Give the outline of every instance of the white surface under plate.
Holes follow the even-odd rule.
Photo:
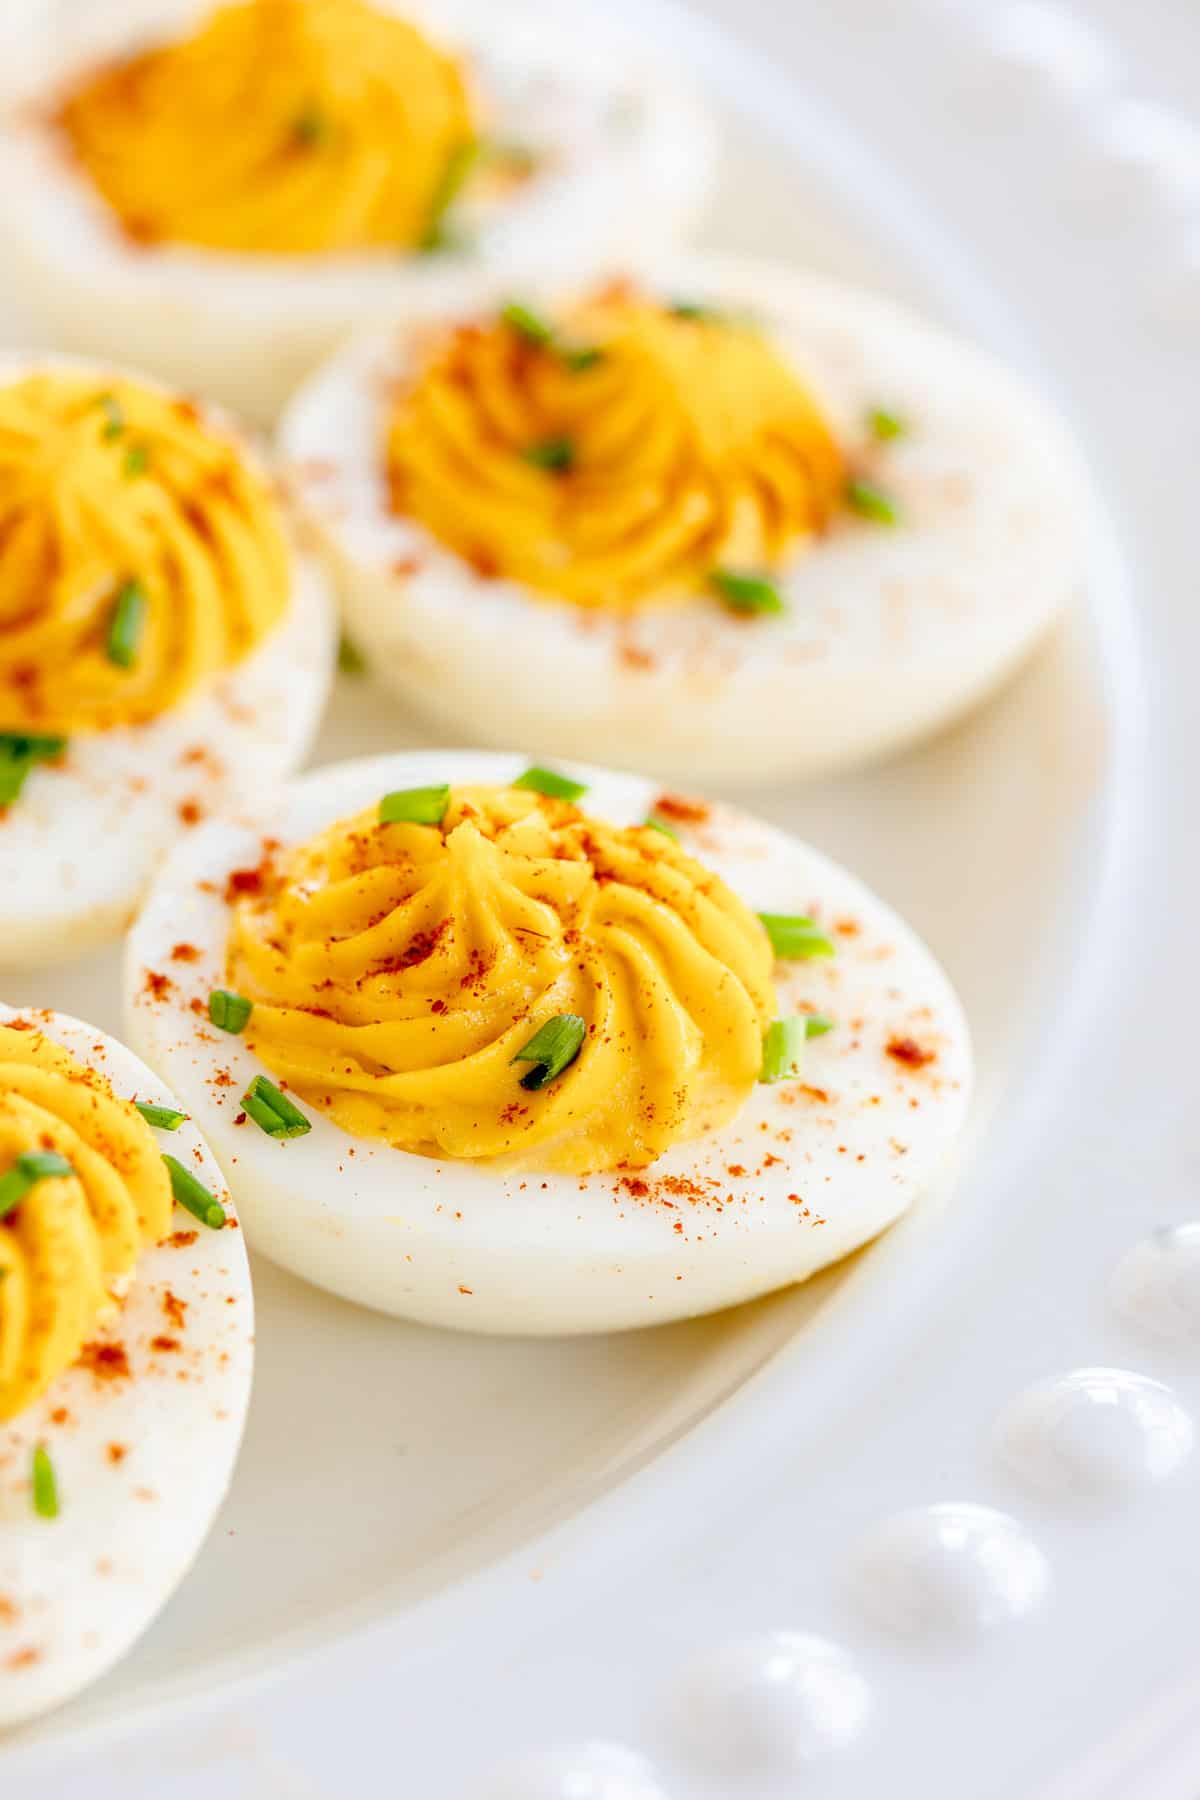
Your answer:
[[[1200,206],[1180,222],[1177,170],[1146,174],[1145,155],[1178,136],[1141,130],[1137,183],[1110,108],[1145,79],[1173,83],[1200,48],[1164,0],[1136,10],[1174,52],[1146,77],[1130,46],[1060,9],[1009,0],[979,10],[891,0],[732,5],[804,71],[803,88],[666,0],[630,0],[629,12],[708,85],[728,116],[730,156],[712,241],[790,254],[921,301],[1044,377],[1090,451],[1101,497],[1089,607],[983,715],[893,766],[807,790],[750,794],[749,803],[849,863],[914,921],[959,983],[980,1053],[981,1089],[969,1145],[953,1179],[880,1244],[816,1283],[730,1315],[644,1334],[561,1344],[479,1340],[410,1327],[338,1304],[258,1262],[258,1381],[244,1454],[225,1516],[197,1570],[132,1658],[84,1699],[0,1748],[2,1793],[97,1800],[329,1800],[349,1793],[419,1800],[774,1800],[785,1795],[1191,1800],[1196,1790],[1197,1462],[1189,1453],[1200,1396],[1195,1277],[1195,1074],[1197,846],[1185,771],[1197,767],[1195,525],[1200,300],[1162,312],[1159,296],[1184,291]],[[322,758],[415,741],[381,694],[344,686],[321,745]],[[117,1024],[113,957],[6,992]]]

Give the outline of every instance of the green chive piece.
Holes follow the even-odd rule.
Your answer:
[[[578,801],[587,791],[587,786],[552,770],[535,765],[529,768],[511,784],[516,788],[536,792],[545,796],[572,802]]]
[[[241,1103],[247,1114],[267,1135],[280,1139],[303,1136],[312,1129],[311,1122],[276,1085],[261,1073],[255,1077],[242,1097]]]
[[[75,1171],[72,1164],[57,1152],[27,1152],[18,1156],[14,1165],[0,1180],[0,1218],[5,1216],[21,1203],[36,1183],[40,1180],[74,1175]]]
[[[134,665],[144,627],[148,600],[146,592],[140,581],[132,579],[123,584],[117,595],[110,623],[106,647],[108,660],[117,666],[128,669]]]
[[[212,1023],[222,1030],[234,1035],[242,1033],[252,1013],[254,1003],[233,991],[217,988],[210,993],[208,1001],[208,1015]]]
[[[412,823],[433,826],[440,825],[449,806],[451,789],[449,783],[389,792],[380,800],[379,817],[381,823]]]
[[[852,510],[861,516],[880,524],[895,525],[900,522],[900,513],[896,504],[888,494],[872,482],[861,477],[854,477],[847,482],[845,493],[846,502]]]
[[[824,1035],[835,1028],[835,1021],[827,1015],[816,1013],[804,1014],[805,1034],[807,1040]]]
[[[751,614],[778,614],[785,610],[784,603],[775,584],[763,577],[730,569],[718,568],[711,571],[709,577],[710,584],[729,608],[737,612]]]
[[[197,1177],[171,1154],[163,1153],[162,1160],[168,1171],[174,1200],[199,1221],[211,1229],[222,1229],[226,1223],[226,1215],[223,1207]]]
[[[579,1055],[587,1033],[586,1023],[581,1016],[567,1013],[555,1017],[545,1023],[512,1059],[513,1063],[530,1062],[537,1065],[521,1078],[521,1085],[525,1090],[538,1091],[559,1077]]]
[[[800,1070],[803,1048],[808,1034],[804,1015],[798,1015],[773,1021],[763,1038],[763,1058],[759,1081],[763,1083],[773,1083],[796,1076]]]
[[[135,1101],[134,1105],[146,1122],[155,1129],[174,1131],[190,1117],[186,1113],[169,1107]]]
[[[71,1176],[75,1173],[74,1167],[67,1158],[54,1151],[25,1152],[17,1159],[17,1167],[26,1177],[31,1185],[43,1179]]]
[[[45,1446],[40,1443],[35,1446],[32,1457],[32,1486],[34,1511],[39,1517],[50,1520],[57,1518],[59,1513],[59,1501],[56,1476],[52,1461]]]
[[[0,1177],[0,1218],[6,1217],[26,1196],[33,1184],[22,1172],[17,1165]]]
[[[555,335],[554,327],[523,303],[513,301],[505,305],[500,314],[502,322],[528,343],[543,348],[551,344]]]
[[[144,444],[130,445],[125,455],[123,466],[124,476],[128,479],[132,479],[144,474],[149,464],[150,456],[148,447]]]
[[[717,323],[724,322],[728,315],[721,309],[707,303],[687,298],[676,298],[667,302],[666,309],[670,315],[682,319],[696,322]]]
[[[572,347],[563,345],[558,348],[558,355],[570,373],[582,373],[605,361],[605,351],[597,345]]]
[[[416,248],[426,253],[455,248],[455,240],[447,225],[447,216],[479,160],[481,149],[479,141],[467,140],[451,150],[433,195],[425,228]]]
[[[125,418],[119,402],[113,394],[105,393],[98,398],[97,405],[105,412],[105,423],[102,429],[102,438],[106,441],[112,441],[121,435],[125,428]]]
[[[534,466],[549,473],[564,474],[570,471],[574,464],[575,452],[572,440],[566,437],[550,438],[528,446],[522,452],[523,459]]]
[[[646,828],[657,831],[677,843],[680,841],[679,834],[671,825],[662,819],[652,814],[644,821]]]
[[[19,798],[28,774],[37,763],[50,760],[62,754],[68,741],[60,737],[34,736],[23,734],[0,734],[0,808],[12,805]]]
[[[759,917],[766,930],[776,957],[781,960],[796,960],[835,955],[835,945],[810,918],[799,915],[784,915],[760,912]]]
[[[349,637],[343,634],[340,639],[337,660],[338,669],[343,673],[355,677],[363,675],[367,668],[366,661],[361,652]]]
[[[292,128],[292,135],[295,143],[304,148],[310,148],[316,145],[325,137],[328,127],[328,122],[326,117],[315,103],[309,103],[295,118]]]
[[[892,441],[905,435],[908,428],[907,423],[903,417],[895,412],[883,407],[874,407],[869,410],[867,416],[867,425],[871,435],[878,442]]]

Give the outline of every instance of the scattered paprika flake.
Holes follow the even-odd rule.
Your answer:
[[[911,1036],[893,1036],[886,1045],[887,1055],[904,1066],[914,1070],[919,1069],[936,1060],[936,1053],[922,1048]]]

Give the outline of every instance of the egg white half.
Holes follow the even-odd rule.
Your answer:
[[[186,702],[141,725],[77,736],[59,762],[34,766],[17,801],[0,815],[0,966],[23,967],[81,953],[125,931],[159,859],[179,832],[295,770],[304,759],[316,734],[333,677],[337,643],[336,614],[320,559],[293,543],[292,596],[285,618],[244,660]],[[24,356],[0,358],[0,387],[46,367],[88,367],[69,358]],[[226,436],[232,433],[227,419],[212,419]],[[118,371],[96,369],[98,385]],[[145,378],[121,369],[121,377],[141,381]]]
[[[825,857],[757,819],[723,808],[679,829],[683,843],[758,910],[811,913],[830,927],[840,948],[834,960],[778,965],[777,991],[782,1014],[807,1002],[837,1019],[836,1030],[807,1044],[802,1080],[756,1087],[738,1118],[720,1133],[676,1146],[648,1170],[573,1177],[425,1158],[350,1136],[311,1108],[312,1132],[290,1142],[271,1140],[250,1121],[237,1125],[241,1095],[261,1066],[237,1037],[218,1031],[192,1008],[222,983],[230,914],[223,895],[230,872],[260,864],[265,839],[294,844],[395,789],[438,782],[508,782],[527,765],[513,753],[427,751],[333,765],[290,785],[257,819],[216,821],[180,845],[164,869],[128,942],[126,984],[129,1036],[192,1110],[229,1175],[254,1247],[293,1271],[352,1300],[428,1323],[487,1332],[567,1334],[654,1324],[719,1308],[804,1278],[872,1238],[904,1210],[928,1180],[963,1122],[970,1085],[969,1037],[955,995],[929,953],[885,905]],[[661,792],[646,779],[572,767],[589,786],[586,809],[618,823],[641,822]],[[887,1050],[911,1039],[930,1060],[918,1067]],[[181,938],[201,952],[181,965],[171,953]]]
[[[706,112],[635,42],[595,16],[585,19],[540,0],[440,0],[373,0],[380,8],[425,22],[437,39],[463,54],[495,112],[490,135],[546,155],[548,168],[503,205],[462,215],[470,243],[460,251],[418,256],[379,252],[313,258],[255,257],[185,246],[131,246],[99,195],[65,157],[47,121],[50,96],[97,61],[187,33],[214,9],[206,0],[91,0],[73,11],[69,35],[44,24],[22,72],[22,88],[0,122],[0,256],[11,293],[68,348],[103,357],[131,357],[168,380],[194,386],[260,420],[272,419],[297,380],[353,326],[402,314],[426,319],[553,271],[558,278],[582,279],[685,234],[707,197],[714,163],[714,137]]]
[[[878,525],[848,512],[781,575],[785,615],[746,619],[709,597],[624,618],[555,601],[511,581],[483,578],[418,524],[389,513],[382,451],[395,382],[412,366],[412,336],[402,328],[368,335],[347,345],[301,389],[283,419],[280,441],[302,505],[328,549],[351,633],[380,679],[445,729],[489,744],[521,742],[542,753],[591,757],[677,779],[722,782],[820,774],[890,752],[964,713],[1014,669],[1083,585],[1089,503],[1071,444],[1042,403],[998,363],[883,299],[776,265],[704,255],[646,271],[650,291],[750,312],[804,375],[845,443],[862,444],[868,410],[885,406],[905,421],[905,436],[873,450],[879,479],[903,511],[900,525]]]
[[[102,1675],[150,1624],[188,1570],[209,1531],[231,1477],[247,1411],[253,1363],[253,1301],[244,1240],[236,1223],[211,1231],[177,1206],[170,1240],[141,1254],[119,1313],[96,1330],[90,1351],[17,1418],[0,1427],[0,1728],[14,1725],[59,1704]],[[63,1014],[0,1006],[0,1021],[20,1016],[107,1078],[117,1094],[176,1107],[182,1104],[131,1052],[101,1031]],[[235,1217],[220,1169],[194,1122],[156,1135],[159,1142],[196,1174]],[[35,1445],[46,1445],[57,1479],[59,1516],[46,1520],[33,1511],[29,1475]]]

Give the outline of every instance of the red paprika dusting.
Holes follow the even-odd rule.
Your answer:
[[[893,1036],[886,1045],[886,1052],[889,1057],[906,1067],[914,1070],[919,1069],[936,1060],[936,1053],[924,1049],[910,1036]]]

